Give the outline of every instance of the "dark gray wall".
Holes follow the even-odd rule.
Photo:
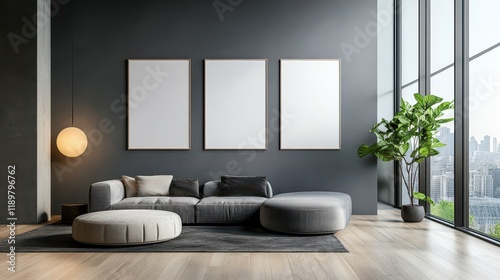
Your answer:
[[[371,12],[376,12],[376,1],[321,0],[230,1],[239,5],[224,13],[222,22],[213,5],[214,1],[75,1],[74,66],[74,124],[86,131],[90,141],[89,148],[83,156],[71,160],[62,156],[53,144],[52,151],[53,184],[52,193],[54,213],[58,213],[62,203],[87,201],[89,184],[94,182],[128,175],[149,174],[172,174],[176,177],[195,177],[205,182],[223,174],[266,175],[276,193],[311,190],[341,191],[352,195],[354,214],[376,214],[377,192],[376,162],[374,158],[358,159],[356,151],[360,144],[375,141],[368,131],[376,121],[377,100],[376,89],[376,38],[372,38],[347,59],[341,48],[342,43],[355,44],[357,28],[363,29],[370,22],[375,22]],[[274,112],[279,108],[279,58],[342,58],[342,149],[338,151],[279,151],[278,132],[270,131],[269,150],[256,152],[220,151],[203,151],[203,62],[205,58],[268,58],[269,123],[277,118]],[[126,107],[126,62],[127,58],[191,58],[192,65],[192,149],[188,151],[130,151],[126,150],[127,136]],[[71,113],[71,9],[69,3],[52,21],[52,90],[52,135],[54,140],[59,131],[70,124]]]
[[[15,215],[18,219],[18,223],[35,223],[37,219],[37,140],[36,136],[37,130],[37,50],[36,29],[33,25],[33,17],[37,11],[37,1],[24,1],[20,3],[16,1],[2,1],[0,5],[0,52],[1,56],[0,71],[0,105],[2,116],[0,124],[0,167],[2,179],[2,185],[0,195],[0,218],[2,223],[6,223],[7,211],[7,185],[8,165],[16,165],[15,183],[16,209]],[[14,43],[12,45],[10,37]]]

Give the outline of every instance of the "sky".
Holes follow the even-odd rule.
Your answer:
[[[469,135],[474,137],[479,141],[486,135],[500,139],[500,47],[498,47],[471,61],[469,65]],[[454,51],[454,33],[453,0],[442,0],[438,1],[431,1],[431,73],[453,63]],[[469,2],[470,7],[469,22],[469,42],[470,56],[473,56],[500,42],[500,18],[498,14],[500,10],[500,0],[475,0]],[[403,84],[418,78],[418,17],[417,0],[403,1],[403,36],[402,41],[403,55]],[[431,77],[431,94],[440,96],[447,100],[452,100],[454,96],[454,71],[453,67]],[[413,100],[412,94],[418,91],[417,83],[403,90],[403,99]],[[452,111],[447,115],[452,116]],[[453,123],[446,126],[452,127]]]

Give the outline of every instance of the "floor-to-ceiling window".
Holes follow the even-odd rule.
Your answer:
[[[401,31],[401,82],[402,86],[401,91],[402,98],[407,101],[412,102],[413,100],[413,94],[418,92],[419,68],[418,51],[419,53],[419,22],[418,17],[419,13],[418,0],[406,0],[401,2],[401,22],[402,26]],[[405,186],[401,184],[400,194],[402,194],[402,204],[409,204],[409,200]],[[402,173],[406,180],[406,172],[402,172]]]
[[[437,204],[428,208],[428,213],[431,217],[453,223],[457,227],[476,234],[491,241],[500,240],[500,122],[500,77],[500,0],[396,0],[396,7],[401,8],[394,18],[399,24],[395,30],[402,30],[395,40],[400,43],[396,51],[401,56],[396,61],[396,77],[401,77],[401,84],[395,88],[399,97],[413,102],[413,93],[438,95],[446,100],[456,99],[457,105],[454,115],[449,111],[449,116],[456,116],[455,123],[448,123],[439,129],[437,136],[447,146],[440,149],[440,154],[431,158],[419,183],[421,190],[426,192]],[[405,195],[405,190],[401,190],[403,205],[409,202]]]
[[[500,19],[499,15],[500,9],[500,0],[469,0],[469,7],[469,121],[469,227],[486,234],[500,239],[500,151],[499,147],[500,131],[500,77]]]
[[[430,2],[430,6],[428,10],[430,18],[430,34],[429,38],[430,42],[430,93],[441,97],[448,101],[454,99],[454,0],[435,0]],[[438,149],[440,154],[431,158],[430,163],[430,196],[437,204],[430,209],[431,214],[453,223],[454,215],[454,123],[446,123],[439,130],[437,136],[441,142],[446,144],[447,146]],[[448,111],[446,117],[453,117],[453,111]]]

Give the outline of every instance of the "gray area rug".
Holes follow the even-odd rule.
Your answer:
[[[144,245],[116,247],[106,246],[94,246],[77,243],[71,238],[71,226],[64,224],[51,224],[16,237],[16,252],[348,252],[343,245],[333,234],[321,235],[290,235],[271,232],[261,227],[255,226],[233,225],[200,225],[184,226],[181,235],[174,239],[160,243]],[[2,240],[0,247],[1,252],[7,252],[9,247],[6,240]]]

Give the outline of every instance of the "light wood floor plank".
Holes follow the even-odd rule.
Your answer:
[[[329,258],[330,254],[320,253],[312,253],[308,255],[309,263],[316,279],[319,280],[329,280],[342,279],[337,276],[331,265],[332,260]]]
[[[293,275],[291,267],[286,253],[271,253],[270,258],[272,277],[273,280],[280,280],[293,279]]]
[[[212,254],[212,257],[209,265],[212,266],[228,266],[229,264],[230,257],[230,253],[222,253],[218,252]]]
[[[241,279],[251,279],[250,268],[250,253],[231,253],[230,255],[228,275],[228,279],[240,280]]]
[[[187,266],[182,275],[179,279],[186,280],[203,280],[206,274],[208,267],[194,266]],[[143,279],[149,279],[147,278],[140,278]]]
[[[253,280],[261,280],[272,279],[272,273],[269,254],[265,253],[254,253],[250,254],[250,265],[252,277]]]
[[[428,220],[418,223],[402,223],[398,209],[379,210],[378,215],[367,215],[353,216],[348,228],[335,234],[350,252],[344,253],[153,253],[16,253],[16,273],[7,272],[7,262],[2,262],[4,266],[0,271],[0,279],[38,279],[42,280],[69,279],[186,279],[227,280],[242,279],[246,280],[267,279],[389,279],[405,280],[436,279],[464,279],[469,280],[500,279],[500,247],[483,241],[464,233]],[[17,235],[44,226],[47,223],[39,225],[16,225]],[[9,235],[6,225],[0,228],[0,237],[5,238]],[[57,222],[60,217],[53,217],[52,223]]]
[[[228,270],[229,266],[209,266],[204,277],[204,280],[224,280],[228,279],[229,280],[228,275]]]
[[[308,258],[307,254],[303,253],[295,253],[293,254],[287,254],[291,269],[292,269],[293,279],[297,279],[309,280],[316,279],[313,272],[310,264]]]
[[[156,279],[160,280],[165,279],[170,279],[174,280],[177,279],[181,279],[181,276],[184,272],[191,257],[192,257],[193,253],[172,253],[169,261]]]
[[[203,280],[212,257],[212,253],[198,253],[193,255],[190,259],[180,279],[193,280]]]

